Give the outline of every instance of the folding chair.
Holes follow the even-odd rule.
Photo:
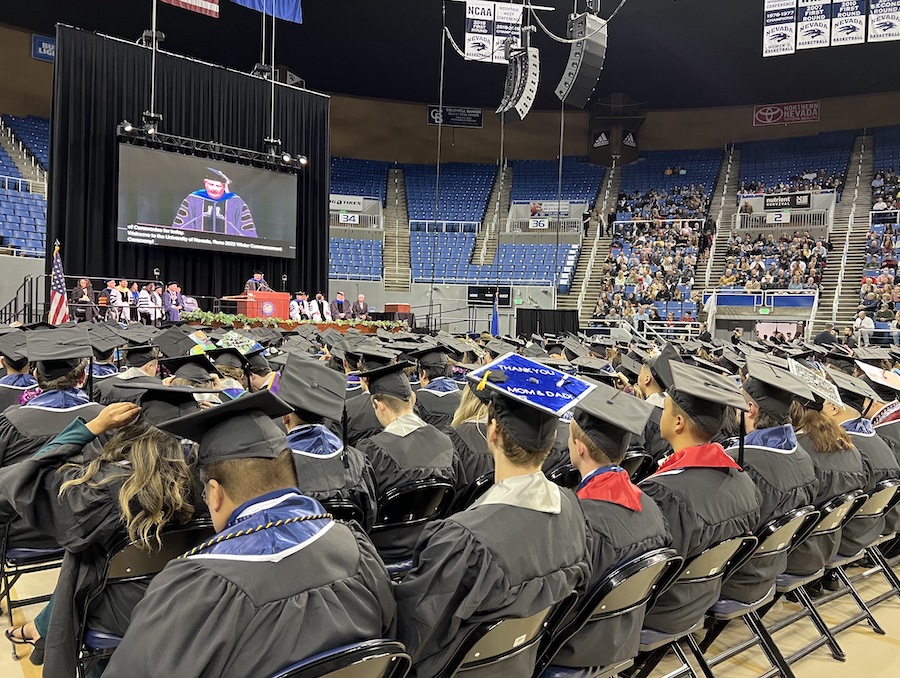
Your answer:
[[[378,501],[378,511],[375,522],[371,530],[373,537],[393,531],[422,525],[430,521],[446,516],[454,501],[454,488],[449,482],[432,479],[422,479],[388,490]],[[387,570],[393,579],[400,579],[412,566],[412,558],[392,563],[386,563]]]
[[[708,678],[713,678],[713,674],[707,665],[692,633],[702,628],[705,617],[705,612],[697,619],[687,619],[683,629],[677,632],[664,632],[644,626],[641,632],[639,654],[634,666],[626,674],[640,678],[647,678],[671,648],[682,664],[680,668],[667,677],[672,678],[686,674],[693,678],[697,677],[678,641],[685,640],[698,662],[702,672]],[[685,564],[670,588],[714,582],[720,584],[749,558],[757,544],[757,538],[748,534],[727,539],[712,545]],[[652,611],[652,605],[647,611]]]
[[[391,640],[381,639],[366,641],[334,649],[303,660],[281,670],[270,678],[405,678],[413,662],[402,643]]]
[[[619,465],[627,472],[633,483],[638,483],[649,475],[653,471],[655,464],[651,456],[638,449],[638,450],[628,450],[623,460]]]
[[[434,674],[434,678],[449,678],[472,670],[477,675],[510,675],[507,663],[525,653],[533,653],[532,668],[536,659],[539,644],[547,630],[555,628],[571,611],[578,597],[574,593],[559,604],[545,609],[527,618],[510,618],[478,624],[470,630],[443,667]],[[491,666],[490,674],[480,671]]]
[[[881,548],[885,543],[889,544],[898,538],[897,532],[881,535],[871,544],[865,548],[865,552],[875,565],[862,574],[851,578],[854,585],[880,571],[889,584],[890,589],[865,603],[870,608],[895,596],[900,597],[900,580],[892,568],[892,564],[888,560]],[[887,479],[876,485],[874,498],[879,491],[887,491],[889,487],[900,487],[900,479]],[[898,489],[890,499],[884,509],[883,515],[887,516],[900,502],[900,489]],[[865,504],[860,512],[866,509]]]
[[[780,673],[784,678],[789,678],[793,675],[786,661],[761,622],[759,610],[767,611],[776,596],[776,583],[772,579],[771,588],[758,600],[748,603],[722,597],[708,611],[707,616],[712,622],[704,639],[699,645],[700,651],[705,653],[729,622],[739,618],[746,624],[752,635],[750,640],[730,648],[705,661],[709,667],[713,667],[758,644],[774,669],[765,675],[776,675]],[[771,520],[757,531],[757,546],[745,563],[762,563],[762,567],[786,554],[809,534],[819,517],[819,513],[812,505],[797,508]]]
[[[564,488],[573,489],[577,488],[581,481],[581,477],[578,471],[570,463],[566,463],[552,470],[547,476],[549,480]]]
[[[323,507],[337,520],[345,522],[356,522],[366,530],[371,526],[365,526],[365,514],[361,507],[351,501],[342,499],[335,499],[322,502]]]
[[[635,636],[633,650],[620,647],[615,649],[622,658],[605,666],[575,668],[551,664],[553,660],[573,637],[588,630],[597,640],[602,639],[603,629],[628,615],[638,613],[642,617],[648,604],[673,581],[679,570],[683,560],[673,549],[664,548],[650,551],[618,566],[593,586],[591,590],[577,602],[575,609],[556,632],[542,641],[534,676],[542,678],[561,678],[581,675],[582,671],[589,668],[591,675],[610,675],[628,668],[637,654],[639,638]],[[598,650],[606,649],[600,643]]]
[[[470,506],[494,484],[494,472],[492,471],[476,478],[474,482],[458,493],[451,508],[447,514],[450,515],[466,509]]]
[[[10,546],[10,531],[13,520],[4,524],[2,541],[0,545],[0,599],[5,601],[10,626],[14,626],[13,613],[15,609],[49,601],[51,593],[20,599],[12,600],[11,589],[23,575],[60,568],[65,551],[60,547],[44,548],[16,548]],[[12,644],[12,658],[17,661],[18,657],[16,644]]]
[[[86,597],[76,643],[80,649],[78,661],[78,677],[85,678],[101,662],[109,658],[121,641],[122,637],[88,628],[88,618],[92,603],[102,595],[108,585],[130,582],[148,582],[164,568],[167,563],[214,535],[215,531],[210,521],[198,521],[189,524],[167,528],[162,535],[162,545],[160,549],[148,552],[125,537],[110,551],[99,583]]]

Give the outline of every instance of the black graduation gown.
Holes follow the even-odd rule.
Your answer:
[[[494,471],[494,463],[486,441],[486,423],[482,421],[469,420],[448,429],[447,433],[451,440],[460,464],[460,477],[458,481],[459,485],[470,485],[478,478]]]
[[[499,619],[528,617],[565,599],[575,590],[584,591],[590,575],[590,555],[584,515],[574,494],[559,487],[562,508],[558,515],[507,504],[479,503],[442,521],[436,521],[426,526],[417,544],[413,568],[395,588],[398,607],[398,636],[415,662],[410,677],[427,678],[435,675],[471,628],[480,623]],[[467,678],[531,676],[538,649],[534,647],[503,666],[502,672],[492,666],[465,672]]]
[[[362,392],[347,400],[345,405],[347,420],[347,444],[356,447],[360,447],[360,442],[382,431],[383,427],[376,417],[370,394],[366,392]]]
[[[92,483],[79,485],[59,497],[59,489],[64,482],[80,475],[80,469],[72,468],[57,472],[66,462],[83,460],[84,445],[97,446],[92,434],[82,425],[74,425],[57,439],[58,444],[0,471],[0,517],[7,518],[15,513],[31,528],[40,530],[66,550],[55,590],[49,628],[46,639],[43,675],[49,678],[69,678],[75,674],[76,636],[86,596],[100,581],[103,565],[112,546],[125,535],[118,499],[123,480],[113,473],[111,482],[99,484],[115,467],[103,466]],[[134,606],[143,596],[145,586],[138,584],[121,584],[107,589],[92,607],[88,622],[91,627],[120,635],[127,629]]]
[[[461,401],[462,394],[461,390],[445,392],[432,391],[426,388],[419,388],[416,392],[416,409],[419,416],[426,422],[442,431],[446,430],[449,426]]]
[[[349,525],[335,522],[329,531],[278,561],[219,557],[208,553],[172,561],[156,576],[134,612],[132,624],[103,675],[108,678],[155,678],[162,675],[183,678],[266,677],[297,661],[343,645],[394,635],[395,607],[389,578],[368,537]]]
[[[645,453],[651,456],[654,462],[658,462],[667,456],[672,452],[671,446],[662,436],[660,429],[660,425],[663,409],[655,406],[644,428],[642,435],[634,441],[643,447]]]
[[[10,407],[19,404],[19,399],[27,390],[36,388],[36,385],[25,387],[14,386],[10,385],[0,384],[0,413]]]
[[[59,410],[42,407],[20,407],[16,406],[6,409],[0,417],[0,466],[6,466],[18,462],[34,453],[79,417],[87,421],[96,417],[103,408],[95,403],[87,403],[77,407]]]
[[[627,507],[610,501],[580,499],[591,531],[592,566],[591,587],[604,578],[613,568],[652,550],[669,546],[671,539],[659,508],[648,496],[641,495],[641,511],[634,511]],[[573,667],[606,666],[636,656],[638,652],[639,636],[645,610],[639,609],[617,618],[589,623],[564,646],[551,662],[555,665]]]
[[[867,474],[860,452],[856,447],[844,451],[823,453],[816,451],[811,440],[801,432],[798,436],[798,444],[808,451],[814,466],[818,482],[818,490],[813,504],[820,506],[838,495],[866,487]],[[789,553],[785,572],[801,575],[815,573],[823,567],[836,555],[841,536],[838,532],[830,535],[824,535],[806,539]]]
[[[458,488],[459,463],[449,437],[432,426],[425,425],[405,435],[397,435],[386,430],[362,441],[360,448],[372,465],[379,502],[388,490],[422,479],[433,479],[447,481]],[[412,527],[384,530],[372,534],[372,539],[385,562],[395,562],[410,558],[422,525]]]
[[[140,390],[119,388],[123,384],[137,384],[158,385],[162,383],[158,377],[144,376],[137,376],[130,379],[122,379],[121,376],[108,378],[95,383],[93,399],[104,406],[120,402],[130,402],[139,403],[144,391]]]
[[[571,464],[568,447],[569,427],[569,422],[560,419],[557,424],[557,433],[552,446],[542,466],[543,472],[548,476],[554,471],[560,468]]]
[[[884,424],[874,425],[875,433],[887,443],[900,464],[900,420],[891,420]],[[900,531],[900,505],[886,515],[886,530],[889,532]]]
[[[641,489],[655,501],[665,517],[672,539],[672,546],[686,561],[695,557],[712,544],[740,535],[752,533],[759,521],[760,493],[747,473],[728,468],[688,467],[657,473],[640,482]],[[673,586],[661,597],[645,617],[644,626],[666,632],[678,632],[700,619],[719,597],[721,583],[705,583]]]
[[[334,500],[346,500],[359,507],[365,516],[363,528],[368,531],[374,522],[377,508],[375,482],[371,466],[365,456],[360,450],[349,446],[344,448],[342,453],[331,456],[314,455],[292,447],[294,465],[297,473],[298,487],[304,494],[313,498],[324,504]]]
[[[891,478],[900,478],[900,466],[890,446],[875,433],[860,433],[848,430],[851,439],[861,453],[868,475],[865,491],[870,492],[880,481]],[[876,519],[852,518],[843,528],[838,552],[845,556],[853,555],[869,544],[881,534],[886,534],[887,526],[884,516]]]
[[[744,451],[743,469],[754,482],[761,495],[760,517],[755,529],[795,508],[813,504],[817,493],[818,483],[814,466],[807,452],[799,444],[793,450],[747,445]],[[754,558],[733,574],[723,585],[721,596],[746,603],[752,603],[762,598],[771,589],[776,577],[784,572],[787,564],[787,552],[775,556]],[[738,457],[738,447],[732,447],[726,452],[734,458]],[[782,430],[785,426],[758,432],[763,433]],[[785,441],[790,448],[793,441]]]

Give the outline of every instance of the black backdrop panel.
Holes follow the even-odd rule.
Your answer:
[[[528,337],[532,334],[559,334],[565,332],[578,332],[579,326],[579,319],[577,310],[551,310],[518,308],[516,314],[516,331],[518,335]]]
[[[313,292],[326,288],[328,276],[329,146],[329,99],[325,96],[276,85],[275,132],[288,152],[307,155],[309,162],[302,174],[298,193],[297,258],[292,260],[122,244],[116,243],[117,155],[116,125],[124,119],[140,125],[142,112],[149,109],[151,52],[147,49],[70,27],[58,26],[57,35],[51,137],[51,156],[47,245],[50,252],[56,239],[61,243],[65,269],[69,274],[150,279],[159,267],[162,279],[178,279],[187,294],[219,296],[241,292],[254,267],[263,270],[273,287],[280,290],[282,273],[288,276],[288,290],[304,289]],[[166,133],[260,151],[269,130],[271,84],[261,79],[170,55],[158,54],[156,108],[165,118],[160,128]]]

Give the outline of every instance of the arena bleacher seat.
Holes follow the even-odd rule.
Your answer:
[[[22,176],[15,164],[6,151],[0,146],[0,176],[6,177],[19,178]]]
[[[512,170],[512,183],[511,196],[513,201],[556,200],[559,190],[559,163],[554,160],[512,160],[511,164]],[[564,156],[562,166],[562,188],[561,199],[567,201],[585,203],[593,207],[605,174],[605,167],[590,164],[585,157]]]
[[[469,233],[415,232],[411,233],[410,247],[413,281],[459,284],[521,284],[548,285],[558,278],[558,287],[565,293],[569,288],[580,248],[577,244],[533,243],[500,243],[494,262],[482,266],[470,263],[476,236]]]
[[[16,136],[39,162],[44,170],[49,169],[50,121],[46,118],[30,115],[26,117],[4,114],[2,119],[6,125],[10,127]]]
[[[800,190],[817,185],[824,189],[832,188],[835,181],[839,181],[838,191],[842,190],[856,133],[852,130],[822,133],[814,136],[777,140],[747,142],[741,145],[740,181],[745,190],[752,193],[754,187],[759,188],[761,183],[766,193],[788,190]],[[816,178],[804,179],[803,174],[817,174]]]
[[[329,251],[329,274],[331,278],[340,279],[363,280],[382,280],[383,242],[379,239],[364,239],[337,237],[331,237]]]
[[[900,195],[900,146],[900,126],[877,128],[873,130],[874,152],[874,178],[872,184],[872,195],[873,209],[880,201],[884,203],[883,211],[892,211],[898,209],[898,195]],[[896,224],[900,221],[896,213],[873,218],[874,223],[891,223]]]
[[[27,256],[44,256],[46,242],[46,202],[42,196],[24,191],[0,188],[0,238],[4,246],[19,249]]]
[[[445,230],[473,232],[484,219],[497,169],[493,164],[447,163],[441,165],[438,211],[435,215],[435,200],[436,168],[432,165],[418,165],[408,164],[403,166],[406,186],[409,217],[411,230],[427,230],[429,225],[421,222],[430,221],[448,222]]]
[[[337,157],[332,157],[331,162],[331,194],[379,198],[384,206],[386,199],[388,170],[390,166],[389,162]]]

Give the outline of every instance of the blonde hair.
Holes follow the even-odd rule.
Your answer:
[[[824,414],[820,411],[809,409],[794,401],[791,407],[791,420],[795,429],[808,437],[812,443],[817,453],[829,453],[849,450],[853,448],[853,444],[847,432],[839,425],[835,419]]]
[[[473,391],[471,386],[467,386],[462,392],[461,399],[450,425],[452,427],[457,427],[465,422],[483,418],[487,413],[488,409],[488,405],[479,398]]]
[[[192,498],[194,488],[193,459],[187,460],[180,441],[168,435],[140,417],[135,422],[124,427],[104,445],[101,454],[85,465],[69,463],[58,470],[76,469],[82,471],[79,476],[63,483],[59,491],[60,497],[79,486],[101,487],[120,479],[124,479],[118,495],[119,507],[129,538],[148,551],[154,547],[153,540],[161,547],[161,532],[168,523],[180,524],[188,521],[194,513]],[[106,474],[97,481],[95,477],[102,469]]]

